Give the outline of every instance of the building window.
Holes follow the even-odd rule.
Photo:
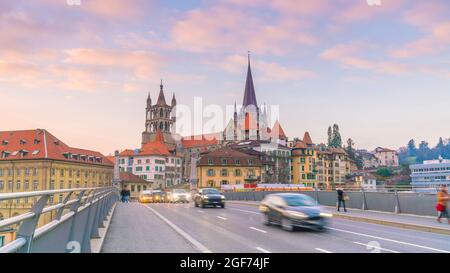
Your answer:
[[[242,174],[241,170],[240,169],[236,169],[235,172],[235,176],[241,176]]]
[[[16,185],[16,189],[19,190],[21,189],[21,181],[19,180],[17,180]]]
[[[141,164],[141,160],[139,158],[137,163],[140,164]]]
[[[8,182],[8,190],[12,190],[13,188],[13,183],[10,179]]]
[[[214,187],[214,181],[213,180],[209,180],[208,182],[207,180],[207,186],[210,187]]]
[[[0,169],[0,177],[3,177],[3,169]]]
[[[19,176],[21,175],[21,169],[18,168],[16,171],[18,177]]]
[[[36,191],[38,190],[38,182],[39,181],[35,180],[33,182],[33,190]]]
[[[131,185],[131,191],[134,192],[135,190],[135,185]]]
[[[3,190],[4,188],[4,182],[2,181],[0,181],[0,190]]]
[[[51,174],[53,177],[56,173],[56,172],[55,168],[52,168],[51,170]]]
[[[229,184],[227,180],[222,180],[221,183],[221,185],[228,185]]]
[[[213,160],[212,159],[208,159],[208,163],[209,165],[213,165]]]
[[[53,179],[50,183],[50,190],[54,190],[55,186],[55,183]]]
[[[146,171],[150,171],[150,166],[146,166]]]
[[[62,176],[63,178],[64,174],[64,169],[61,169],[60,172],[60,176]]]
[[[215,171],[212,169],[208,169],[207,174],[209,176],[214,176],[215,175]]]
[[[29,181],[27,180],[25,180],[24,185],[24,190],[28,190],[29,188]]]
[[[228,176],[228,170],[226,169],[222,169],[221,172],[221,176]]]
[[[142,167],[138,166],[140,167],[136,167],[135,169],[137,172],[141,172],[142,171]]]

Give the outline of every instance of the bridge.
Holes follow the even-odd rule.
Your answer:
[[[0,202],[23,198],[37,198],[33,208],[28,212],[0,221],[0,228],[15,227],[15,239],[0,247],[0,253],[21,252],[95,252],[114,253],[118,252],[149,253],[277,253],[289,252],[318,253],[361,252],[394,253],[413,252],[450,253],[450,225],[437,223],[433,216],[415,215],[350,208],[347,213],[334,211],[333,207],[328,208],[334,215],[326,232],[316,232],[304,230],[293,232],[287,232],[275,226],[267,226],[262,224],[262,217],[258,209],[259,200],[241,200],[249,199],[244,192],[227,194],[228,199],[226,208],[197,208],[192,204],[162,204],[120,203],[117,188],[86,188],[78,189],[0,194]],[[40,217],[54,211],[53,219],[44,225],[38,226]],[[48,203],[50,196],[64,194],[65,198],[56,204]]]

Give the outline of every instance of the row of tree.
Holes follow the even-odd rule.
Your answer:
[[[447,159],[450,159],[450,139],[445,140],[441,137],[440,137],[436,146],[430,147],[428,142],[422,140],[417,146],[414,139],[410,140],[405,148],[401,148],[399,154],[399,158],[400,164],[409,164],[420,163],[426,160],[436,159],[440,156]]]

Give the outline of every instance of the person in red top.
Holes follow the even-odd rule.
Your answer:
[[[448,209],[448,202],[450,198],[447,190],[447,186],[446,185],[442,185],[439,192],[437,194],[437,203],[436,208],[438,211],[438,216],[437,220],[440,224],[442,217],[446,217],[450,225],[450,221]]]

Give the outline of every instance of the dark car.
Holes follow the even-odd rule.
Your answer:
[[[199,206],[203,208],[207,206],[219,206],[223,208],[225,207],[225,196],[220,192],[216,189],[212,188],[205,188],[201,189],[195,194],[194,199],[195,207],[199,207]]]
[[[155,203],[163,203],[167,202],[167,195],[166,193],[159,190],[154,190],[152,194],[152,202]]]
[[[266,196],[259,207],[264,216],[264,224],[269,225],[280,225],[285,230],[292,231],[297,227],[319,230],[325,230],[327,225],[328,219],[333,215],[323,209],[322,209],[318,203],[312,198],[304,194],[286,193],[282,193],[278,194],[271,194]]]

